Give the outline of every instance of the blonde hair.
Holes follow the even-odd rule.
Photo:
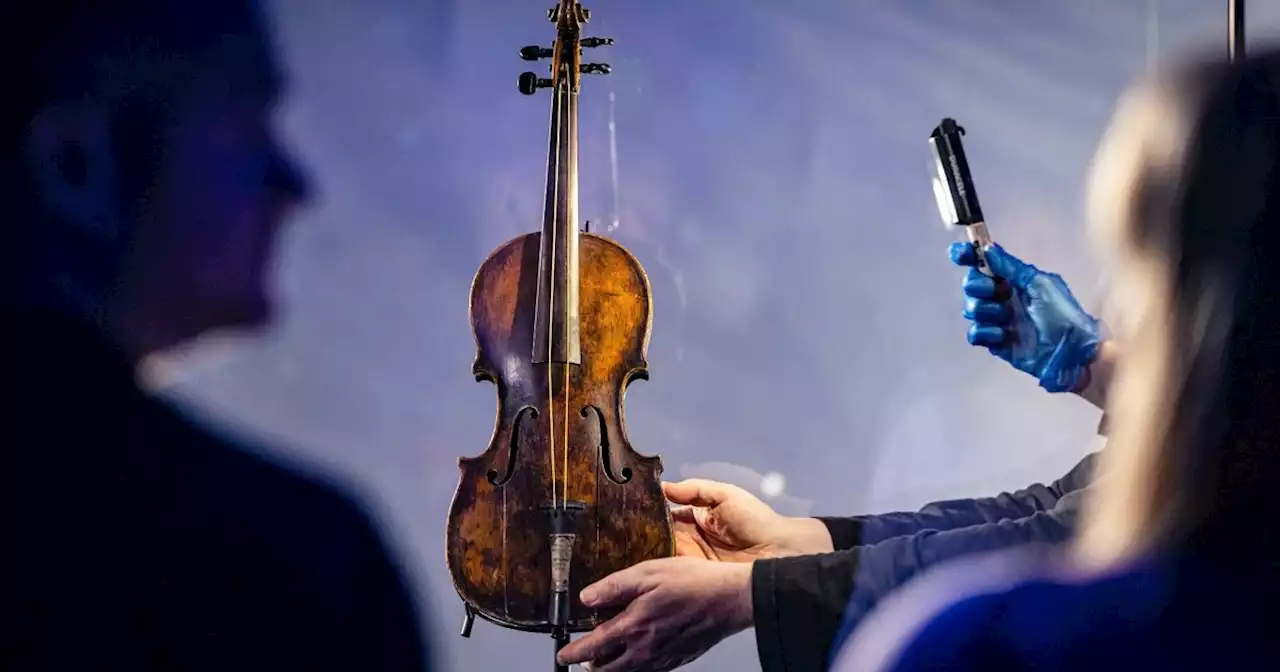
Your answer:
[[[1114,302],[1124,311],[1114,325],[1124,354],[1109,392],[1110,443],[1103,456],[1094,494],[1087,504],[1075,549],[1086,564],[1105,567],[1151,552],[1215,548],[1250,553],[1269,545],[1271,518],[1263,511],[1280,481],[1277,463],[1280,432],[1280,233],[1280,51],[1266,49],[1236,65],[1220,57],[1191,61],[1142,83],[1124,96],[1096,157],[1089,186],[1089,208],[1093,237],[1116,265]]]

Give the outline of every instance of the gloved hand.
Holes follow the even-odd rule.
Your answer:
[[[986,253],[987,264],[1000,282],[977,271],[977,252],[971,243],[957,242],[951,245],[949,252],[953,263],[969,267],[962,288],[967,298],[964,317],[974,322],[967,333],[970,344],[986,347],[994,354],[1018,369],[1037,378],[1041,387],[1051,392],[1074,391],[1084,378],[1104,339],[1100,323],[1082,309],[1060,275],[1044,272],[993,245]]]

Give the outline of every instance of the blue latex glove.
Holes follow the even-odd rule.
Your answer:
[[[1065,282],[1059,275],[1044,272],[993,245],[986,253],[987,263],[1000,282],[977,271],[977,252],[971,243],[957,242],[951,245],[949,252],[953,263],[970,267],[962,285],[967,299],[964,317],[974,323],[968,331],[969,343],[987,347],[992,353],[1018,369],[1037,378],[1041,387],[1051,392],[1068,392],[1077,388],[1095,357],[1103,340],[1101,324],[1082,309]]]

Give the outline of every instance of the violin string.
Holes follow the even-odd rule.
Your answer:
[[[549,434],[548,451],[550,455],[551,473],[551,488],[552,509],[556,508],[555,412],[554,407],[554,335],[556,270],[556,236],[552,234],[550,243],[549,264],[550,262],[547,323],[547,368],[548,424]],[[553,120],[552,133],[557,134],[556,143],[557,151],[551,160],[555,161],[555,170],[552,174],[552,192],[549,196],[552,200],[552,222],[557,222],[559,212],[560,162],[561,158],[558,149],[560,142],[559,134],[563,132],[561,124],[563,113],[558,82],[553,91]],[[553,226],[551,233],[555,231]]]
[[[564,418],[563,429],[564,433],[562,469],[563,473],[561,501],[567,506],[568,462],[568,451],[570,428],[569,422],[570,394],[570,375],[571,363],[567,361],[563,364],[564,370]],[[568,320],[566,320],[566,342],[568,341]]]
[[[576,183],[577,179],[577,95],[572,86],[574,79],[573,75],[566,71],[566,89],[565,104],[569,109],[565,115],[570,126],[567,142],[571,144],[568,158],[569,164],[566,179],[574,182],[568,195],[576,201],[577,197]],[[562,501],[567,507],[568,463],[568,453],[570,429],[569,421],[570,399],[570,375],[571,363],[567,355],[564,365],[564,424],[563,458]],[[566,236],[578,237],[577,224],[577,210],[571,202],[573,221],[566,221]],[[567,318],[563,326],[565,340],[566,356],[568,353],[570,326]],[[572,272],[575,268],[567,265],[566,272]],[[566,304],[566,319],[569,312]]]

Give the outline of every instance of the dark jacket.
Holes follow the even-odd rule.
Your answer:
[[[355,501],[336,485],[285,467],[217,435],[139,389],[126,362],[88,331],[63,320],[7,314],[4,341],[5,433],[2,498],[5,569],[0,575],[4,629],[0,629],[0,670],[424,670],[429,664],[410,593],[373,524]]]
[[[1275,669],[1280,656],[1273,619],[1280,573],[1266,553],[1245,556],[1200,545],[1189,552],[1144,558],[1115,571],[1091,575],[1051,555],[1008,551],[950,567],[904,589],[901,601],[866,621],[867,638],[857,640],[858,649],[841,652],[838,669],[877,672],[1028,670],[1252,670]]]
[[[925,569],[951,558],[1035,542],[1054,543],[1066,540],[1073,528],[1082,491],[1091,479],[1095,454],[1090,454],[1062,478],[1047,486],[1038,484],[1019,491],[990,498],[936,502],[909,513],[824,518],[836,549],[834,553],[756,561],[752,579],[756,639],[763,672],[807,672],[827,669],[829,654],[880,599]]]

